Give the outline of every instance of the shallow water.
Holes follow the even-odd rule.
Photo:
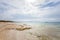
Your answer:
[[[21,31],[15,30],[6,30],[6,29],[0,32],[0,40],[60,40],[60,23],[40,23],[36,22],[38,23],[32,22],[24,22],[20,23],[15,23],[19,25],[22,24],[26,24],[31,26],[32,28],[33,29]],[[1,24],[3,25],[5,24]],[[0,25],[0,27],[1,27],[1,26]],[[5,26],[3,26],[3,27],[4,27]],[[18,27],[18,26],[17,25],[17,27]]]

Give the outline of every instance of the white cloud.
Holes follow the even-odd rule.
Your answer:
[[[0,0],[0,6],[1,6],[1,9],[0,10],[2,10],[3,11],[3,13],[2,12],[0,13],[1,15],[0,15],[0,19],[9,19],[9,18],[15,18],[12,16],[16,14],[21,14],[24,6],[24,0],[20,0],[20,1],[19,0]],[[5,4],[2,3],[5,3]],[[5,5],[5,4],[7,4]],[[6,10],[6,9],[8,9]]]
[[[59,11],[60,9],[59,9],[60,6],[58,5],[53,7],[46,7],[46,8],[42,8],[40,7],[41,5],[49,3],[49,2],[58,2],[59,0],[57,0],[55,1],[55,0],[48,0],[48,1],[47,0],[34,0],[32,1],[32,0],[28,1],[28,0],[2,0],[2,1],[0,1],[1,4],[2,2],[8,4],[8,5],[4,5],[4,7],[3,8],[5,8],[6,7],[7,10],[8,10],[3,12],[3,13],[0,13],[1,15],[0,15],[0,19],[9,19],[10,20],[10,19],[13,20],[13,19],[16,20],[16,19],[14,19],[14,16],[13,15],[16,15],[18,14],[21,15],[22,14],[22,15],[30,15],[31,17],[30,19],[27,18],[27,19],[17,19],[18,20],[28,21],[31,20],[31,21],[34,21],[35,20],[35,21],[56,21],[56,20],[59,21],[59,20],[57,20],[57,18],[53,18],[53,17],[51,17],[52,14],[54,16],[56,14],[58,15],[60,13],[60,11]],[[60,15],[58,19],[60,18]],[[9,6],[8,8],[7,6]],[[39,5],[39,6],[38,6]],[[1,10],[1,9],[0,9]],[[21,17],[21,16],[20,16]],[[26,18],[26,17],[25,18]],[[49,18],[50,17],[50,18]]]

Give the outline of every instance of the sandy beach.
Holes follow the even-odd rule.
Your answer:
[[[37,40],[37,38],[32,35],[32,36],[28,33],[28,31],[30,27],[27,27],[27,25],[24,24],[24,27],[22,27],[23,25],[18,25],[14,23],[10,23],[10,22],[0,22],[0,40]],[[19,30],[18,28],[20,28]],[[27,29],[26,31],[25,29]],[[16,29],[17,28],[17,29]],[[24,28],[25,28],[25,29]]]
[[[10,22],[0,22],[0,40],[60,40],[60,31],[55,28],[51,27],[53,26],[49,27],[48,27],[45,25],[39,25],[43,27],[39,27],[34,25],[33,26],[31,25],[23,24],[17,25],[16,23]],[[47,27],[44,27],[42,26],[46,26]]]

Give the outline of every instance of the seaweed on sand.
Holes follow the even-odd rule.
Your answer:
[[[15,29],[21,31],[31,29],[30,27],[26,27],[24,28],[17,28]]]

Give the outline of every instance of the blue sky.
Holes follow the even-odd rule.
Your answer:
[[[60,22],[60,0],[0,0],[0,20],[8,20],[21,21],[35,21],[48,22]]]

